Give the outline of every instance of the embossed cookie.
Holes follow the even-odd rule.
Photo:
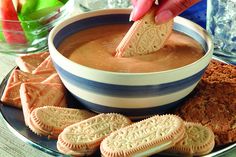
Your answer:
[[[215,143],[214,138],[214,134],[212,130],[198,123],[186,122],[185,125],[185,130],[184,138],[177,143],[174,146],[167,150],[167,152],[169,152],[186,155],[191,156],[199,156],[204,155],[209,153],[213,150]]]
[[[22,56],[21,56],[17,58],[16,57],[16,61],[15,59],[17,65],[22,71],[32,73],[32,71],[36,68],[49,56],[49,52],[42,52],[40,53],[29,54]]]
[[[102,140],[110,134],[110,133],[115,131],[132,123],[131,122],[127,117],[126,117],[122,115],[113,113],[110,113],[106,114],[100,114],[98,115],[83,121],[76,123],[65,128],[61,134],[59,134],[57,143],[57,147],[60,152],[69,155],[79,155],[81,156],[90,155],[96,151],[99,147],[100,144]]]
[[[30,118],[30,113],[35,109],[38,107],[47,106],[55,106],[66,107],[66,98],[65,87],[62,85],[55,83],[45,84],[47,83],[34,83],[28,82],[30,83],[25,83],[21,84],[20,91],[21,102],[22,106],[25,123],[28,126]]]
[[[133,24],[120,43],[116,49],[116,57],[128,57],[138,55],[142,55],[152,53],[158,50],[163,47],[165,42],[170,35],[172,31],[173,24],[173,20],[171,20],[165,24],[157,25],[154,20],[155,9],[153,8],[141,19],[133,23]]]
[[[45,107],[40,107],[33,110],[30,115],[29,128],[34,132],[39,135],[42,135],[47,136],[50,138],[57,138],[59,134],[63,131],[63,129],[70,125],[81,121],[89,118],[96,115],[95,113],[90,112],[86,110],[78,109],[67,108],[51,106],[43,106]]]
[[[39,66],[32,71],[33,74],[39,74],[49,76],[54,73],[56,72],[56,71],[53,64],[50,56],[48,56]]]
[[[19,94],[20,85],[25,82],[40,82],[44,80],[45,78],[45,77],[38,75],[34,75],[30,73],[21,71],[22,70],[14,69],[11,74],[9,78],[6,86],[4,90],[3,94],[1,98],[1,101],[5,104],[10,105],[19,108],[23,107],[21,105],[20,92]]]
[[[175,145],[179,141],[183,138],[185,132],[184,121],[180,117],[173,115],[164,115],[160,116],[158,115],[152,117],[133,124],[110,134],[108,137],[103,140],[100,146],[101,153],[105,157],[111,157],[134,156],[149,156],[167,149]]]

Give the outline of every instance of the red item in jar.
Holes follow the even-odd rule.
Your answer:
[[[10,44],[25,44],[27,41],[23,30],[17,15],[17,13],[14,7],[12,0],[1,0],[1,9],[0,7],[2,22],[2,30],[6,41]]]

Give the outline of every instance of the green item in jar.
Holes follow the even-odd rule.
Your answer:
[[[58,0],[65,4],[66,3],[69,1],[67,0]]]
[[[1,22],[0,24],[0,42],[5,41],[5,40],[3,32]]]
[[[39,10],[52,7],[56,7],[56,6],[60,7],[64,5],[61,1],[57,0],[38,0],[37,3],[37,5],[35,11],[39,11]]]
[[[27,15],[35,11],[38,1],[37,3],[38,0],[26,0],[24,4],[23,4],[21,9],[20,12],[21,15]]]
[[[41,19],[39,18],[44,17],[55,11],[59,8],[61,7],[56,6],[54,7],[50,7],[42,9],[39,10],[34,12],[27,16],[30,18],[33,19]]]
[[[43,24],[39,23],[41,22],[37,20],[33,20],[27,16],[25,16],[20,14],[18,15],[20,22],[21,20],[21,24],[24,31],[27,39],[29,43],[30,42],[33,42],[34,40],[43,38],[47,36],[49,32],[48,31],[48,30],[44,28]]]

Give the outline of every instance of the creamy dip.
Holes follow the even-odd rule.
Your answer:
[[[72,35],[65,39],[60,45],[58,49],[62,54],[71,60],[82,65],[93,68],[107,71],[139,73],[140,72],[151,72],[162,71],[177,68],[192,63],[200,58],[204,55],[204,51],[200,44],[196,41],[190,37],[179,32],[173,31],[171,35],[165,44],[165,46],[159,50],[151,54],[131,57],[123,58],[114,57],[116,47],[130,27],[130,25],[126,24],[118,24],[114,25],[110,25],[100,26],[93,28],[87,29]]]

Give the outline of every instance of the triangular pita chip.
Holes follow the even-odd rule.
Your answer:
[[[53,64],[50,56],[48,56],[35,70],[34,69],[32,73],[34,74],[38,74],[42,75],[49,76],[55,72],[56,72],[56,71]]]
[[[41,53],[29,54],[16,58],[16,63],[17,65],[22,71],[32,73],[32,71],[36,68],[49,56],[49,52],[39,52]]]
[[[40,82],[46,79],[45,78],[45,77],[38,75],[34,75],[30,73],[24,72],[20,70],[16,69],[14,69],[11,74],[9,78],[6,86],[4,90],[3,94],[1,98],[1,101],[5,104],[13,106],[19,108],[21,108],[21,104],[20,95],[19,91],[21,83],[28,82]]]

